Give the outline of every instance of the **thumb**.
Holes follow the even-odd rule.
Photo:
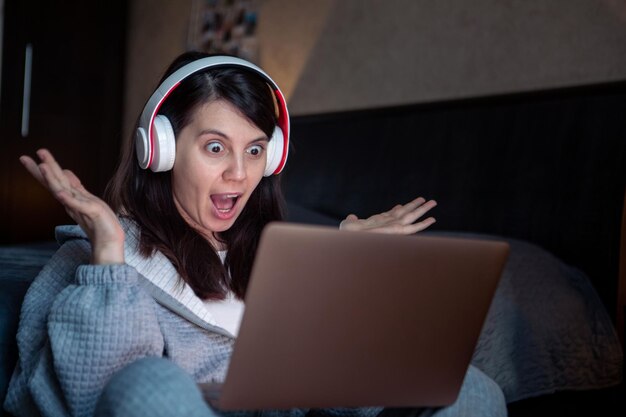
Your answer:
[[[358,220],[358,218],[357,216],[353,214],[349,214],[343,221],[341,221],[339,226],[340,230],[343,229],[347,226],[346,222],[354,221]]]

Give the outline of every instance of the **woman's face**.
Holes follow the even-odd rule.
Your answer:
[[[230,228],[239,216],[253,191],[262,179],[265,167],[268,138],[263,132],[246,118],[231,103],[218,99],[201,106],[192,117],[191,122],[181,130],[177,137],[175,161],[172,172],[173,197],[177,208],[185,221],[214,243],[213,232],[221,232]]]

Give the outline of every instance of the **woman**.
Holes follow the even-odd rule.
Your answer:
[[[57,238],[62,246],[32,284],[24,300],[18,336],[20,359],[12,379],[5,405],[14,415],[188,415],[209,416],[221,413],[204,403],[195,382],[223,381],[237,330],[253,258],[262,228],[269,222],[282,219],[282,199],[278,174],[284,165],[288,143],[288,115],[281,92],[261,70],[228,57],[210,57],[197,53],[184,53],[173,62],[138,122],[137,138],[125,146],[121,162],[105,194],[106,203],[86,191],[74,174],[61,168],[48,150],[38,150],[39,164],[26,155],[20,158],[26,169],[58,199],[78,225],[57,228]],[[341,224],[341,228],[406,234],[421,231],[434,222],[433,217],[419,221],[436,203],[420,198],[364,220],[350,214]],[[418,410],[449,415],[504,415],[506,411],[500,389],[480,371],[470,368],[457,403],[442,410]],[[350,410],[292,410],[286,414],[308,413],[377,415],[381,409]],[[154,299],[156,292],[162,296],[158,304]]]

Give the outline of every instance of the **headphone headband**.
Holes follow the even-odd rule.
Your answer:
[[[138,144],[141,136],[145,135],[143,142],[147,142],[146,149],[141,150],[137,146],[137,155],[140,166],[144,169],[151,166],[155,154],[154,122],[160,108],[166,99],[185,78],[199,71],[215,67],[236,67],[248,69],[261,76],[272,88],[279,106],[278,126],[283,131],[284,142],[280,159],[277,166],[270,174],[277,174],[281,172],[287,160],[290,131],[290,121],[285,99],[277,84],[259,67],[241,58],[226,56],[212,56],[199,59],[181,67],[163,81],[149,99],[141,114],[137,131]]]

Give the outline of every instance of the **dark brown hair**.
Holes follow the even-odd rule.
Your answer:
[[[278,176],[264,177],[252,194],[239,217],[229,230],[215,235],[229,249],[223,265],[212,245],[182,218],[175,205],[173,198],[170,172],[154,172],[140,168],[135,155],[133,135],[123,148],[120,163],[105,192],[105,199],[116,212],[135,221],[140,228],[140,252],[146,257],[158,250],[170,260],[182,278],[201,299],[223,299],[231,289],[239,299],[244,297],[261,232],[266,224],[283,218],[283,200]],[[168,117],[176,135],[189,123],[194,112],[202,105],[218,99],[227,101],[239,109],[241,113],[270,138],[277,122],[274,107],[274,99],[265,81],[257,74],[246,69],[215,67],[197,72],[184,79],[161,106],[159,113]],[[175,59],[163,76],[162,81],[179,68],[193,61],[211,55],[195,52],[186,52]]]

